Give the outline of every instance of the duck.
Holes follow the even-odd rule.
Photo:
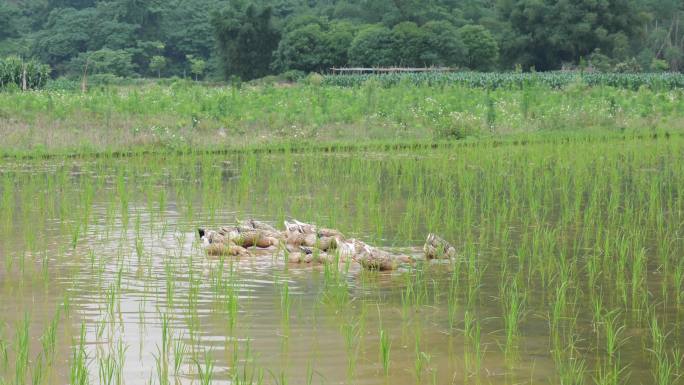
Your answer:
[[[351,239],[345,240],[339,243],[338,251],[340,256],[340,259],[345,261],[349,259],[355,260],[358,255],[362,252],[367,245],[363,242],[353,238]]]
[[[326,252],[336,249],[338,245],[344,240],[344,235],[339,231],[334,229],[322,228],[319,229],[314,225],[301,222],[295,219],[292,222],[284,221],[285,229],[285,234],[286,244],[289,251],[295,251],[299,246],[314,247],[321,251]]]
[[[339,250],[340,260],[350,259],[358,263],[364,268],[370,270],[382,270],[380,271],[394,270],[402,264],[409,264],[413,262],[411,257],[404,255],[396,255],[389,252],[369,245],[357,239],[350,239],[340,243]]]
[[[324,252],[316,248],[303,246],[300,246],[298,251],[289,252],[287,256],[288,262],[293,263],[307,263],[307,264],[315,262],[321,264],[334,262],[336,257],[335,255]]]
[[[456,257],[456,250],[450,243],[434,233],[429,233],[425,243],[423,249],[426,259],[450,259]]]
[[[411,257],[404,255],[397,255],[381,249],[367,245],[364,245],[363,250],[355,255],[355,260],[364,268],[370,270],[388,271],[397,269],[402,264],[410,264],[413,262]]]
[[[315,244],[317,239],[316,228],[314,225],[308,224],[295,220],[291,221],[284,221],[286,242],[288,249],[297,248],[300,246],[304,246],[313,247]]]
[[[230,241],[245,248],[254,246],[261,248],[267,248],[273,246],[278,246],[284,239],[283,234],[270,225],[266,223],[251,219],[241,221],[235,226],[225,226],[220,228],[219,232],[228,236]]]
[[[208,230],[199,227],[198,231],[202,246],[206,251],[208,255],[218,256],[220,255],[243,256],[249,256],[249,253],[246,248],[236,244],[229,239],[225,234],[220,231]]]

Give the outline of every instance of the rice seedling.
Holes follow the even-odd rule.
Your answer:
[[[290,319],[290,311],[292,303],[292,300],[289,289],[289,285],[286,280],[281,286],[280,295],[280,303],[282,318],[283,325],[284,325],[286,329],[289,325]]]
[[[516,281],[512,285],[504,285],[502,291],[504,307],[503,313],[504,327],[506,338],[504,348],[507,356],[510,356],[515,353],[516,348],[515,346],[520,333],[519,328],[524,316],[525,310],[526,293],[519,290]]]
[[[2,373],[7,372],[9,364],[8,342],[4,338],[3,334],[4,330],[4,325],[0,322],[0,367],[2,367]]]
[[[576,337],[572,337],[567,340],[568,343],[566,347],[556,346],[553,351],[553,357],[557,372],[560,384],[565,385],[580,385],[585,384],[588,370],[586,360],[578,353],[576,346]]]
[[[85,324],[82,324],[81,329],[79,342],[73,346],[70,365],[69,378],[69,383],[75,385],[86,385],[90,383],[89,360],[85,347]]]
[[[108,385],[113,385],[114,383],[116,367],[116,363],[114,359],[115,358],[110,355],[98,358],[98,366],[99,370],[98,372],[99,376],[98,378],[99,384]]]
[[[202,364],[198,359],[195,359],[195,364],[197,368],[198,378],[200,385],[208,385],[212,383],[214,374],[214,368],[215,362],[210,351],[205,350],[203,356],[203,360]]]
[[[57,330],[61,316],[59,308],[58,308],[53,318],[49,324],[41,338],[41,342],[43,350],[43,356],[47,362],[48,365],[51,365],[54,357],[56,345],[57,335]]]
[[[612,362],[617,357],[618,349],[624,344],[625,340],[621,336],[627,327],[620,319],[620,310],[615,310],[605,314],[602,321],[603,325],[603,332],[605,340],[605,349],[608,362]]]
[[[182,366],[185,361],[188,352],[188,348],[187,344],[185,344],[183,340],[183,336],[178,337],[173,343],[173,373],[175,377],[178,377]]]
[[[676,266],[674,274],[674,282],[675,300],[678,307],[683,306],[684,304],[684,263],[680,262]]]
[[[600,361],[594,377],[595,384],[600,385],[616,385],[623,382],[624,378],[628,376],[627,367],[621,367],[619,358],[618,360],[612,360]]]
[[[123,377],[123,370],[125,365],[126,357],[126,353],[128,349],[128,345],[125,345],[123,341],[119,340],[116,344],[114,349],[115,369],[115,385],[121,385],[125,383],[125,379]]]
[[[15,342],[15,369],[14,384],[21,385],[26,383],[26,378],[29,368],[29,351],[30,335],[29,333],[30,319],[27,312],[24,316],[23,320],[17,327]]]
[[[157,353],[153,355],[155,360],[157,379],[161,385],[165,385],[169,383],[169,356],[173,338],[169,328],[169,317],[166,313],[160,315],[161,327],[161,346],[157,344]]]
[[[359,340],[361,336],[360,333],[360,327],[359,322],[348,321],[341,326],[341,331],[344,338],[347,357],[347,378],[352,379],[356,368],[357,359],[360,348],[360,344]]]
[[[420,331],[416,330],[414,341],[414,351],[415,355],[414,364],[414,373],[417,383],[421,383],[422,377],[425,370],[430,367],[431,355],[421,350],[420,337]]]
[[[391,347],[392,343],[391,342],[387,331],[381,328],[379,329],[380,357],[380,361],[382,365],[385,376],[388,376],[390,368],[391,363],[390,359]]]
[[[475,316],[471,310],[466,310],[464,314],[464,336],[465,334],[466,351],[464,355],[466,372],[467,371],[470,376],[479,376],[482,367],[482,363],[484,358],[485,348],[482,344],[481,337],[481,323]]]

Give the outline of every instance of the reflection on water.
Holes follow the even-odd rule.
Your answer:
[[[617,356],[607,351],[604,332],[609,315],[597,323],[591,309],[598,305],[589,290],[582,289],[586,264],[539,268],[521,259],[522,244],[545,245],[544,236],[561,237],[554,232],[528,236],[520,218],[534,204],[521,198],[517,213],[490,218],[492,189],[526,155],[518,149],[509,165],[499,164],[497,158],[486,158],[504,169],[488,168],[478,160],[461,159],[463,168],[446,169],[454,160],[452,154],[404,154],[351,157],[335,155],[277,155],[221,157],[139,158],[122,160],[20,162],[2,164],[2,214],[0,230],[0,372],[8,383],[67,383],[78,377],[78,358],[82,329],[86,376],[93,383],[124,384],[171,383],[348,383],[352,384],[479,383],[510,384],[559,382],[563,368],[554,355],[554,338],[575,342],[567,360],[581,360],[587,381],[607,362],[618,362],[630,372],[619,381],[637,384],[651,381],[649,322],[633,315],[645,304],[626,301],[634,312],[616,311]],[[196,227],[226,224],[250,215],[277,225],[290,216],[331,227],[373,243],[418,255],[424,234],[435,227],[462,246],[460,260],[450,263],[420,263],[414,269],[380,273],[364,271],[354,264],[338,270],[325,266],[287,264],[277,252],[255,250],[253,258],[214,258],[203,255],[195,236]],[[670,302],[662,306],[663,329],[671,332],[664,348],[669,352],[681,337],[679,306]],[[650,289],[648,301],[663,301],[672,287],[660,283],[660,271],[648,264],[647,284]],[[517,329],[511,338],[505,314],[512,310],[509,295],[522,301]],[[21,327],[28,321],[28,370],[21,371]],[[554,299],[567,295],[569,305],[553,323]],[[603,292],[606,315],[622,298]],[[555,208],[544,214],[548,221],[563,219],[562,209]],[[388,371],[383,367],[382,336],[387,337]],[[568,274],[567,286],[559,285],[559,274]],[[481,196],[464,196],[470,188],[480,190]],[[605,283],[605,290],[631,291]],[[50,325],[54,325],[54,347],[50,348]],[[510,205],[516,196],[506,189]],[[456,180],[457,172],[473,174]],[[548,251],[565,251],[559,244]],[[542,181],[554,186],[563,180]],[[503,175],[485,175],[494,169]],[[468,220],[467,213],[481,213]],[[543,246],[529,253],[544,252]]]

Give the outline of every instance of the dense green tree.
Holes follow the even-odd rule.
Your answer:
[[[122,77],[130,77],[135,75],[135,67],[132,61],[132,54],[124,50],[112,50],[105,48],[100,50],[81,53],[70,61],[68,65],[68,72],[73,75],[81,75],[85,70],[87,65],[87,74],[110,74]]]
[[[461,40],[457,29],[449,22],[444,21],[432,21],[425,24],[422,28],[427,35],[429,50],[423,55],[431,65],[440,66],[461,66],[466,64],[465,59],[467,56],[467,51],[465,45]]]
[[[348,55],[350,47],[357,31],[357,27],[348,22],[340,21],[335,21],[331,23],[325,36],[326,42],[328,49],[326,53],[327,59],[326,67],[339,67],[346,66],[349,62],[349,57]]]
[[[306,72],[327,72],[330,67],[347,65],[347,53],[353,39],[354,28],[351,24],[338,22],[330,23],[325,19],[315,18],[305,18],[309,20],[295,19],[284,28],[285,33],[275,53],[273,67],[276,71],[298,70]],[[308,20],[309,24],[305,24]]]
[[[460,28],[458,31],[459,36],[466,50],[465,64],[468,68],[476,70],[489,70],[493,69],[497,61],[499,53],[499,49],[496,41],[491,33],[487,29],[480,25],[467,25]]]
[[[429,35],[414,22],[403,22],[394,26],[392,30],[392,39],[394,43],[392,50],[397,59],[396,64],[409,67],[417,67],[431,64],[431,57],[429,48]]]
[[[220,1],[214,0],[197,0],[192,2],[183,0],[172,0],[169,7],[165,7],[161,24],[162,34],[160,38],[165,44],[165,55],[179,64],[183,64],[187,55],[208,59],[217,45],[214,36],[214,28],[211,23],[210,10],[219,8]]]
[[[18,9],[14,5],[10,4],[4,2],[0,4],[0,40],[8,38],[17,36],[19,33],[19,26],[17,23],[20,13]]]
[[[73,8],[61,8],[53,10],[50,14],[46,23],[46,27],[36,35],[35,40],[34,52],[40,60],[49,64],[61,72],[60,65],[65,62],[79,55],[79,53],[87,51],[95,21],[95,10],[91,8],[81,10],[77,10]]]
[[[165,57],[156,55],[158,56],[153,56],[150,60],[149,65],[149,69],[152,71],[156,72],[158,77],[161,77],[161,72],[166,66],[167,62],[165,58]]]
[[[322,72],[329,64],[326,59],[326,54],[328,50],[327,43],[324,32],[318,24],[309,24],[295,29],[287,33],[280,42],[277,50],[275,54],[274,68],[279,71],[292,70],[299,70],[307,72]]]
[[[643,32],[644,44],[638,55],[642,66],[649,67],[653,70],[660,71],[664,69],[663,62],[667,64],[667,70],[680,71],[684,70],[684,2],[680,0],[649,0],[647,8],[652,12],[646,12],[646,16],[649,20]]]
[[[148,74],[149,67],[152,57],[157,56],[162,56],[166,59],[166,69],[171,58],[163,55],[165,44],[160,41],[137,41],[136,46],[125,49],[132,54],[133,63],[140,73]]]
[[[250,4],[244,11],[231,7],[213,16],[213,23],[215,27],[218,50],[225,77],[238,76],[243,79],[252,79],[264,76],[270,73],[270,65],[274,51],[278,45],[280,35],[273,25],[272,20],[272,11],[270,7],[260,8]]]
[[[62,8],[71,8],[80,9],[89,7],[93,7],[96,3],[96,0],[47,0],[47,6],[49,9]]]
[[[505,50],[510,53],[524,53],[523,57],[513,57],[509,58],[525,66],[534,66],[538,69],[543,70],[560,68],[562,62],[575,62],[599,48],[608,53],[624,57],[629,48],[629,39],[636,35],[637,29],[643,22],[632,0],[604,0],[600,1],[590,0],[518,0],[501,7],[503,17],[510,22],[512,30],[519,38],[508,42],[512,45]]]
[[[206,67],[206,63],[203,59],[194,57],[188,54],[187,59],[190,63],[190,71],[194,76],[196,81],[205,74]]]
[[[397,65],[399,62],[395,51],[396,45],[395,35],[388,28],[378,25],[372,25],[360,30],[352,42],[349,51],[349,61],[351,65],[358,66],[362,66],[383,67]]]
[[[0,56],[34,57],[51,65],[55,77],[71,71],[71,61],[83,53],[107,50],[130,53],[136,75],[152,75],[149,65],[152,56],[164,56],[167,64],[163,74],[181,76],[192,73],[188,55],[205,61],[207,74],[253,78],[288,69],[323,71],[330,67],[352,64],[375,65],[435,65],[466,66],[476,69],[513,69],[516,65],[541,70],[559,69],[566,64],[589,63],[589,56],[597,49],[607,58],[608,70],[638,68],[662,70],[665,62],[668,70],[681,71],[684,67],[684,0],[418,0],[8,0],[0,2]],[[468,27],[465,40],[458,29],[476,25],[482,27]],[[492,36],[498,48],[493,50]]]

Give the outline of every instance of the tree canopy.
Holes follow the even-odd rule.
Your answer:
[[[324,72],[335,66],[447,66],[473,70],[511,70],[515,68],[547,70],[587,64],[597,70],[621,70],[638,68],[655,71],[682,71],[684,67],[684,2],[677,0],[435,0],[428,2],[417,0],[34,0],[7,0],[0,3],[0,57],[14,55],[26,60],[34,59],[52,66],[52,76],[79,76],[88,58],[98,59],[98,69],[119,76],[183,76],[250,79],[287,71]]]

